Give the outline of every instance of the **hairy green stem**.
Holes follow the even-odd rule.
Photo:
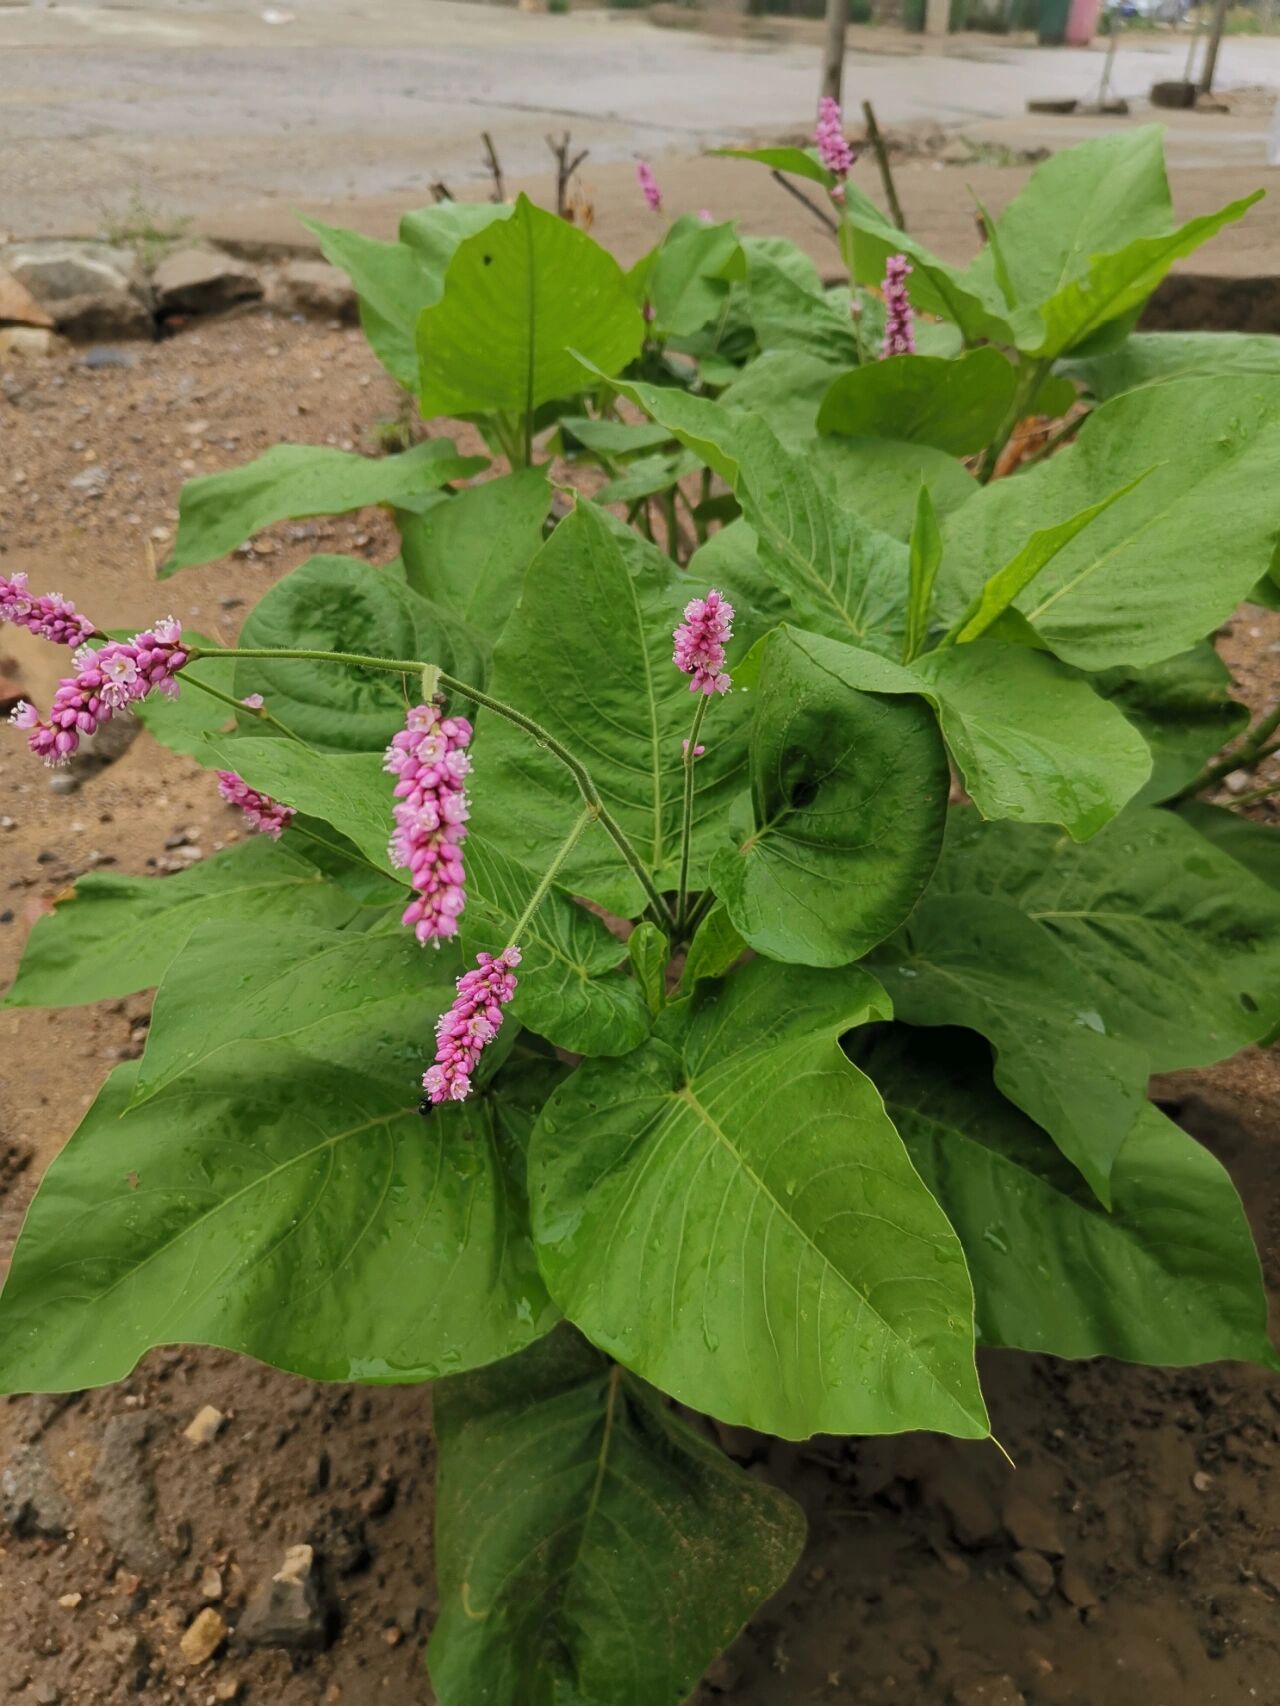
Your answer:
[[[984,454],[977,472],[979,483],[987,484],[994,473],[1000,457],[1016,427],[1034,398],[1052,365],[1049,360],[1020,360],[1014,394],[1005,417]]]
[[[522,935],[549,891],[559,871],[588,825],[598,820],[600,815],[598,808],[590,804],[585,806],[566,839],[555,855],[528,903],[513,927],[509,946],[518,946]]]
[[[530,717],[472,685],[440,671],[439,687],[481,705],[525,732],[561,762],[572,774],[585,804],[596,809],[598,819],[646,894],[655,922],[663,929],[673,922],[671,912],[624,831],[605,806],[598,789],[585,766],[547,730]],[[421,660],[386,659],[366,655],[307,649],[232,648],[211,649],[192,647],[190,657],[257,658],[328,662],[418,676],[426,666]]]
[[[1280,726],[1280,700],[1244,738],[1239,747],[1222,758],[1205,766],[1174,798],[1173,804],[1192,797],[1237,769],[1252,767],[1280,748],[1270,743],[1270,738]]]
[[[274,725],[287,737],[306,745],[300,736],[273,713],[262,707],[253,707],[194,676],[183,675],[184,684],[193,685],[208,695],[235,709],[238,713],[251,716]]]
[[[698,737],[711,695],[700,694],[693,721],[691,733],[684,747],[683,758],[684,779],[680,861],[676,911],[676,939],[679,940],[685,928],[686,920],[688,877],[691,849],[694,795],[694,770]]]

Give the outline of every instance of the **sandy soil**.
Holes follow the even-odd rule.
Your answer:
[[[992,1448],[924,1438],[779,1445],[734,1432],[725,1441],[746,1463],[787,1485],[809,1508],[813,1538],[793,1581],[711,1674],[698,1699],[742,1706],[1232,1706],[1280,1700],[1280,1398],[1261,1372],[1233,1366],[1177,1373],[1002,1355],[984,1358],[994,1426],[1020,1466],[1012,1472]],[[0,1553],[0,1686],[24,1701],[121,1706],[143,1682],[157,1704],[241,1699],[253,1706],[428,1705],[421,1653],[433,1616],[430,1395],[422,1389],[317,1388],[218,1352],[154,1352],[126,1384],[63,1402],[20,1398],[0,1407],[0,1466],[34,1443],[72,1506],[71,1531],[61,1539],[5,1537]],[[355,332],[258,316],[214,322],[155,347],[131,347],[132,366],[89,370],[79,353],[0,371],[0,561],[119,623],[142,622],[170,605],[188,623],[230,639],[257,594],[316,548],[390,556],[394,540],[379,516],[276,527],[246,554],[155,587],[149,557],[168,543],[180,479],[240,462],[281,437],[359,445],[397,400]],[[0,983],[10,976],[31,921],[78,872],[108,862],[133,873],[170,870],[233,839],[238,828],[203,771],[141,738],[70,793],[56,792],[14,739],[0,747]],[[149,1002],[144,996],[69,1012],[0,1012],[0,1249],[8,1250],[38,1178],[116,1060],[141,1052]],[[1273,1289],[1280,1285],[1274,1102],[1280,1079],[1276,1059],[1254,1051],[1219,1069],[1165,1082],[1159,1093],[1230,1166],[1250,1205]],[[212,1603],[233,1627],[246,1596],[299,1541],[317,1547],[332,1608],[332,1645],[313,1657],[231,1646],[193,1670],[182,1662],[177,1641],[201,1606]],[[1280,691],[1280,618],[1245,608],[1222,643],[1244,695],[1259,706]],[[0,638],[0,686],[7,695],[48,689],[49,654],[7,630]],[[229,1417],[213,1443],[195,1447],[181,1432],[206,1402]],[[85,497],[71,483],[91,465],[107,472],[103,496]]]

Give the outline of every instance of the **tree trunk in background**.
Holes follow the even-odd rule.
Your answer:
[[[1200,94],[1207,94],[1211,91],[1221,39],[1224,29],[1228,7],[1228,0],[1217,0],[1205,53],[1199,85]]]
[[[826,0],[826,30],[824,43],[821,94],[837,101],[841,100],[843,66],[848,15],[848,0]]]

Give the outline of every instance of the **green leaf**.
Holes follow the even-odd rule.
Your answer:
[[[617,372],[640,350],[645,322],[626,289],[625,277],[612,257],[584,233],[520,195],[511,218],[459,243],[449,266],[442,300],[422,311],[417,324],[421,408],[424,416],[510,411],[528,417],[540,404],[581,391],[587,378],[575,350],[607,373]]]
[[[458,613],[420,598],[390,570],[346,557],[316,556],[272,586],[247,617],[238,643],[243,647],[341,651],[376,657],[429,660],[469,681],[482,682],[487,672],[490,628],[472,625]],[[405,702],[401,676],[384,670],[297,659],[243,659],[238,664],[235,677],[237,697],[261,692],[268,708],[303,740],[328,749],[356,752],[381,751],[404,722]]]
[[[923,893],[941,848],[949,781],[945,753],[933,718],[920,702],[858,693],[824,665],[821,640],[784,626],[765,643],[758,687],[749,694],[755,708],[750,744],[751,794],[734,829],[738,845],[722,848],[711,865],[712,882],[734,925],[749,945],[772,958],[819,966],[838,966],[859,958],[900,924]]]
[[[816,439],[818,409],[839,371],[830,361],[795,350],[778,348],[766,350],[747,365],[716,401],[730,410],[744,410],[763,417],[779,441],[789,449],[804,449]]]
[[[722,901],[717,901],[697,930],[690,945],[681,979],[681,992],[690,993],[698,981],[710,978],[718,978],[730,971],[746,950],[747,944],[731,922],[727,908]]]
[[[606,484],[594,497],[599,504],[630,504],[668,491],[682,479],[697,471],[700,465],[696,457],[685,450],[672,455],[660,454],[639,458],[629,464],[619,476]]]
[[[1173,813],[1143,807],[1126,812],[1091,841],[1077,846],[1043,828],[978,823],[965,812],[955,816],[934,887],[949,896],[985,894],[1017,908],[1039,926],[1043,940],[1067,954],[1108,1034],[1143,1046],[1151,1073],[1213,1063],[1267,1034],[1280,1013],[1280,897]]]
[[[446,266],[459,242],[497,220],[509,217],[511,209],[503,204],[448,202],[403,217],[400,242],[386,242],[304,217],[300,222],[317,237],[326,260],[347,272],[357,292],[362,327],[378,359],[404,388],[415,389],[419,372],[414,333],[419,312],[442,296]]]
[[[1096,356],[1078,359],[1064,365],[1064,371],[1081,382],[1094,397],[1104,401],[1128,391],[1187,377],[1217,378],[1230,374],[1245,376],[1280,374],[1280,337],[1227,332],[1168,332],[1130,335],[1118,349]]]
[[[995,1052],[994,1078],[1000,1090],[1044,1129],[1105,1206],[1111,1201],[1110,1176],[1116,1158],[1145,1101],[1146,1054],[1139,1044],[1109,1033],[1091,986],[1064,951],[1015,906],[966,891],[961,905],[952,894],[929,894],[898,934],[878,951],[873,966],[893,1000],[897,1017],[917,1026],[964,1026],[988,1038]]]
[[[603,798],[661,887],[676,887],[683,802],[682,740],[690,731],[694,707],[687,678],[671,664],[671,634],[689,597],[688,581],[664,555],[633,536],[596,507],[581,501],[551,536],[531,567],[523,597],[494,652],[493,693],[537,720],[585,762]],[[517,728],[483,715],[473,750],[472,835],[502,846],[518,825],[520,859],[534,869],[549,862],[580,807],[576,785],[564,766]],[[731,695],[715,706],[707,737],[708,753],[698,766],[691,881],[701,887],[710,853],[722,838],[729,803],[745,783],[745,707]],[[621,915],[636,916],[644,906],[642,890],[603,831],[597,826],[583,836],[564,868],[563,885]],[[734,647],[752,637],[740,630]]]
[[[754,149],[724,148],[709,150],[715,156],[755,161],[777,170],[800,176],[830,189],[836,180],[833,175],[819,160],[816,149],[791,146],[778,146]]]
[[[983,816],[1062,824],[1078,840],[1092,835],[1121,810],[1149,773],[1150,759],[1144,742],[1119,713],[1075,674],[1043,651],[986,640],[925,655],[906,668],[876,655],[795,630],[788,630],[790,642],[838,688],[877,694],[919,694],[934,707],[963,784]]]
[[[807,461],[818,479],[841,507],[858,515],[869,526],[905,543],[910,540],[921,483],[927,486],[938,518],[944,518],[982,490],[961,461],[928,445],[888,439],[831,437],[816,439],[806,448]]]
[[[685,216],[675,222],[658,248],[633,268],[630,278],[643,268],[642,300],[647,299],[654,309],[653,335],[660,339],[690,336],[722,315],[733,279],[742,277],[746,269],[734,222],[705,223],[695,216]]]
[[[131,709],[152,737],[170,750],[190,755],[200,753],[207,736],[224,732],[233,726],[238,714],[234,708],[199,687],[200,681],[234,698],[235,661],[206,657],[193,660],[183,667],[180,691],[174,698],[155,692],[136,702]],[[184,641],[202,646],[216,646],[217,642],[184,628]]]
[[[651,1040],[623,1060],[586,1063],[551,1097],[537,1125],[530,1148],[530,1189],[541,1269],[564,1312],[604,1351],[695,1409],[794,1439],[820,1431],[873,1433],[923,1427],[978,1438],[989,1432],[971,1355],[971,1291],[957,1240],[914,1171],[874,1089],[839,1050],[840,1033],[887,1009],[882,991],[860,970],[823,973],[756,960],[666,1009]]]
[[[988,1069],[963,1032],[919,1038],[904,1027],[858,1033],[855,1058],[877,1085],[915,1163],[961,1238],[974,1284],[979,1337],[985,1343],[1072,1358],[1107,1356],[1168,1367],[1239,1357],[1276,1366],[1266,1333],[1266,1299],[1247,1221],[1230,1177],[1215,1158],[1152,1106],[1144,1107],[1114,1162],[1111,1212],[1103,1211],[1035,1126],[993,1090]]]
[[[436,1018],[452,1001],[459,956],[427,954],[409,930],[366,932],[287,926],[261,920],[248,924],[206,923],[194,931],[166,972],[159,989],[133,1096],[137,1106],[192,1072],[232,1078],[240,1051],[250,1044],[282,1042],[307,1059],[380,1076],[410,1101],[421,1078]],[[235,1001],[211,1004],[209,994],[234,968]]]
[[[827,391],[816,419],[821,433],[908,440],[929,444],[959,457],[984,449],[994,436],[1012,405],[1016,381],[1015,366],[997,351],[985,346],[950,360],[912,354],[881,362],[870,362],[840,376]]]
[[[428,1653],[432,1684],[443,1706],[527,1706],[531,1702],[590,1701],[592,1706],[653,1706],[685,1699],[708,1664],[785,1579],[799,1557],[804,1538],[804,1515],[786,1495],[736,1468],[644,1384],[609,1362],[565,1328],[518,1357],[436,1388],[434,1418],[440,1453],[436,1546],[441,1608]]]
[[[382,769],[381,754],[373,751],[322,753],[293,740],[261,737],[244,737],[207,740],[203,763],[236,770],[250,786],[308,815],[326,821],[353,843],[380,870],[394,873],[386,848],[392,828],[392,781]]]
[[[1148,469],[1126,485],[1053,527],[1037,530],[1013,557],[987,579],[944,638],[943,645],[972,642],[986,633],[1065,547],[1111,506],[1134,490],[1155,469]]]
[[[17,977],[5,1004],[13,1006],[69,1006],[132,993],[155,985],[192,931],[209,920],[231,925],[261,921],[340,926],[356,914],[355,902],[291,847],[259,837],[208,858],[173,876],[137,878],[106,871],[87,874],[33,926]]]
[[[518,598],[529,562],[540,546],[551,495],[544,469],[530,469],[474,485],[420,515],[397,515],[407,584],[415,592],[482,631],[491,646]]]
[[[922,483],[919,490],[915,519],[909,544],[909,583],[906,626],[903,644],[903,661],[908,664],[923,648],[927,640],[933,589],[942,554],[942,540],[935,511],[926,486]]]
[[[566,415],[560,418],[559,427],[567,448],[572,453],[579,444],[596,455],[612,458],[623,458],[669,446],[672,438],[665,428],[648,422],[636,423],[605,418]]]
[[[231,1063],[199,1069],[135,1109],[129,1106],[137,1071],[132,1063],[119,1067],[46,1175],[25,1223],[0,1303],[0,1391],[68,1391],[119,1380],[151,1346],[177,1342],[220,1346],[314,1379],[415,1382],[505,1356],[550,1329],[555,1317],[540,1284],[526,1235],[520,1145],[487,1096],[439,1108],[424,1122],[402,1084],[310,1059],[282,1044],[247,1043]]]
[[[1194,799],[1183,802],[1178,808],[1178,814],[1216,847],[1246,868],[1254,876],[1274,890],[1280,890],[1280,834],[1273,825],[1251,819],[1232,811]]]
[[[666,997],[665,978],[667,964],[670,957],[670,945],[665,933],[649,920],[642,920],[633,930],[627,942],[628,957],[651,1015],[656,1016],[664,1006]],[[629,1052],[623,1048],[612,1052],[618,1053]]]
[[[640,987],[623,969],[628,949],[597,917],[556,887],[547,894],[518,941],[522,956],[517,992],[509,1010],[517,1020],[561,1048],[588,1055],[624,1054],[637,1045],[649,1032],[649,1012]],[[474,834],[467,842],[468,905],[458,923],[468,954],[480,949],[498,954],[512,941],[512,929],[536,889],[538,878],[483,837]]]
[[[1226,618],[1269,566],[1276,539],[1276,520],[1269,498],[1270,478],[1280,451],[1280,378],[1183,379],[1120,397],[1094,411],[1072,446],[1018,477],[994,482],[946,520],[938,596],[945,613],[958,616],[1014,541],[1059,524],[1149,469],[1154,471],[1061,551],[1017,603],[1055,653],[1086,670],[1152,663],[1185,651]]]
[[[467,478],[488,466],[485,458],[459,456],[449,439],[431,439],[399,455],[373,459],[325,446],[275,444],[250,464],[188,481],[181,490],[178,535],[173,554],[159,570],[162,579],[186,567],[217,559],[266,526],[279,520],[343,513],[382,503],[406,508],[451,481]]]
[[[847,307],[842,309],[829,300],[816,267],[799,249],[784,240],[752,238],[743,243],[746,261],[749,314],[760,346],[764,351],[781,350],[839,367],[858,360],[858,346]]]
[[[1248,709],[1230,697],[1231,674],[1208,640],[1188,651],[1144,668],[1115,668],[1092,676],[1092,685],[1116,706],[1137,729],[1153,755],[1154,765],[1149,782],[1134,798],[1134,804],[1154,804],[1168,799],[1186,785],[1210,758],[1248,725]]]

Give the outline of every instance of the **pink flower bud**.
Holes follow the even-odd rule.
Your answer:
[[[466,972],[456,981],[457,997],[437,1024],[437,1050],[434,1063],[423,1076],[423,1087],[431,1104],[465,1100],[472,1090],[471,1080],[485,1046],[496,1037],[504,1019],[502,1009],[514,996],[518,984],[513,969],[521,963],[521,953],[517,946],[510,946],[497,958],[482,952],[477,957],[478,969]]]

